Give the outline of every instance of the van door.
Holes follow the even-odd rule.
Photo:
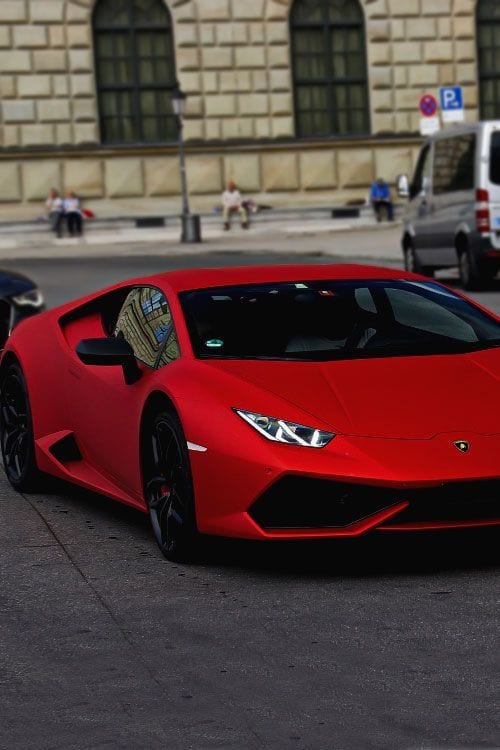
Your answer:
[[[457,259],[455,244],[455,237],[460,228],[473,226],[475,205],[475,173],[476,134],[471,132],[444,138],[437,139],[434,146],[432,189],[433,194],[432,211],[429,216],[429,243],[421,254],[422,262],[430,266],[443,267],[456,265]]]
[[[491,230],[490,238],[492,247],[496,249],[500,249],[500,130],[493,126],[490,134],[489,143],[486,150],[487,158],[481,165],[481,169],[487,173],[481,175],[478,186],[487,189],[489,203]]]
[[[406,221],[407,226],[413,237],[415,249],[420,253],[421,248],[424,247],[427,241],[426,235],[427,227],[426,223],[428,219],[431,195],[431,176],[432,154],[432,144],[428,143],[421,150],[410,188],[410,199]]]

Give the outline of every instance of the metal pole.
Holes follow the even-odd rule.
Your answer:
[[[185,153],[183,133],[183,122],[182,117],[178,117],[179,135],[179,149],[180,171],[181,182],[182,200],[182,215],[187,217],[190,213],[186,171]]]
[[[178,141],[182,200],[181,227],[181,242],[186,243],[197,243],[202,241],[201,234],[201,227],[199,215],[190,213],[186,166],[185,147],[183,133],[183,120],[182,115],[178,115],[177,119],[178,123],[179,133]]]

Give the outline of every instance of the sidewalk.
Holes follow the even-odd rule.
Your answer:
[[[88,221],[84,237],[56,239],[44,222],[18,223],[0,223],[0,259],[66,258],[106,256],[169,255],[193,255],[222,252],[240,252],[272,250],[286,254],[303,253],[319,253],[327,255],[343,255],[344,242],[333,242],[334,237],[352,233],[375,233],[369,243],[363,242],[365,253],[357,257],[400,258],[399,241],[383,242],[383,249],[375,239],[380,232],[400,235],[400,224],[376,223],[370,210],[363,209],[359,218],[339,219],[331,218],[331,209],[291,209],[276,211],[264,211],[252,217],[251,228],[245,232],[234,219],[231,231],[223,231],[221,217],[213,214],[202,216],[202,244],[180,244],[180,222],[178,216],[166,217],[166,226],[158,228],[135,228],[135,217]],[[352,248],[345,252],[346,257],[352,253]]]

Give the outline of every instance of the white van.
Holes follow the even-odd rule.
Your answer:
[[[410,200],[405,214],[402,244],[406,269],[432,276],[435,270],[458,265],[462,284],[465,289],[480,288],[493,278],[500,267],[500,121],[484,121],[443,131],[432,136],[422,147],[411,183],[405,175],[398,177],[398,193]]]

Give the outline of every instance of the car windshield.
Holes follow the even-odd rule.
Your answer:
[[[390,356],[462,353],[500,345],[500,322],[438,283],[397,280],[305,280],[301,282],[286,282],[219,287],[181,293],[180,298],[196,356],[200,358],[235,359],[269,359],[317,361]]]

